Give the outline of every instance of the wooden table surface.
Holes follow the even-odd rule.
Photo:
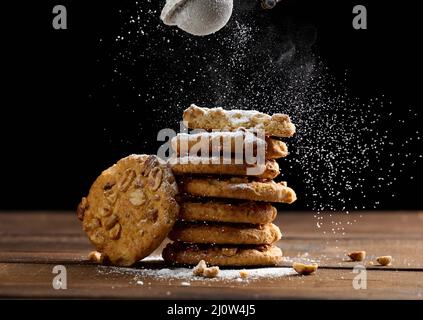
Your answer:
[[[285,237],[277,244],[282,248],[285,257],[282,266],[290,267],[293,261],[317,261],[319,265],[318,273],[310,276],[291,276],[263,278],[240,282],[226,279],[214,280],[188,279],[190,286],[183,286],[183,280],[149,276],[134,278],[134,274],[141,269],[155,269],[170,268],[159,261],[149,260],[138,264],[133,272],[116,272],[117,268],[97,266],[86,258],[92,247],[81,229],[81,225],[72,212],[24,212],[0,213],[0,298],[108,298],[215,299],[281,299],[285,298],[360,299],[423,299],[423,212],[364,212],[349,214],[342,213],[322,214],[323,219],[317,219],[314,213],[281,212],[276,221]],[[346,253],[354,250],[366,250],[367,290],[354,290],[352,283],[356,275],[352,269],[357,263],[348,261]],[[67,290],[55,290],[52,286],[53,275],[52,270],[55,265],[65,265],[67,272]],[[394,260],[392,266],[384,267],[369,264],[381,255],[392,255]],[[160,248],[151,255],[159,256]],[[141,280],[143,285],[137,284],[137,280]]]

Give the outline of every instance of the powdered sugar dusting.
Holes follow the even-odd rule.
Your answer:
[[[227,113],[227,117],[230,122],[237,126],[241,126],[250,123],[252,118],[257,118],[269,120],[270,116],[258,112],[253,110],[228,110]],[[257,123],[256,125],[257,127],[261,125],[261,123]]]
[[[158,255],[152,255],[148,256],[142,259],[143,262],[163,262],[163,260],[162,256]]]
[[[155,280],[161,280],[165,281],[174,280],[179,280],[187,282],[192,281],[210,281],[214,282],[223,280],[230,281],[234,281],[238,282],[241,277],[240,273],[240,269],[221,269],[219,275],[214,278],[206,278],[193,275],[193,270],[190,268],[178,268],[144,269],[113,267],[107,267],[99,266],[99,272],[103,274],[123,274],[133,276],[134,282],[141,281],[144,285],[149,277]],[[247,269],[248,275],[247,280],[274,279],[295,275],[296,273],[292,268],[280,267],[272,267],[268,268],[261,268]]]

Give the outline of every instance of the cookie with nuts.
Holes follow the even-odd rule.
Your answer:
[[[222,222],[237,223],[260,224],[264,224],[272,222],[276,217],[277,213],[277,209],[269,203],[262,202],[244,201],[239,202],[229,201],[224,201],[212,200],[205,202],[193,199],[188,199],[179,203],[181,207],[180,214],[180,219],[187,221],[201,221]]]
[[[234,131],[244,128],[249,131],[264,130],[266,136],[285,137],[290,137],[294,135],[296,130],[294,125],[291,121],[289,116],[285,114],[273,114],[272,116],[253,110],[225,110],[221,108],[202,108],[193,104],[183,112],[183,121],[187,124],[188,128],[195,129]]]
[[[264,140],[259,138],[253,134],[242,130],[238,130],[234,132],[205,132],[190,134],[180,133],[171,140],[171,146],[177,155],[183,156],[189,154],[196,154],[200,153],[208,155],[219,155],[223,154],[224,150],[229,149],[232,154],[246,154],[246,149],[247,145],[251,145],[254,156],[260,148],[264,148],[265,152],[265,159],[275,159],[288,156],[288,149],[285,143],[277,139],[266,137]]]
[[[278,176],[280,173],[279,164],[274,160],[267,160],[260,164],[249,164],[241,159],[241,163],[237,163],[235,158],[211,157],[185,156],[187,157],[171,158],[169,162],[175,175],[197,174],[242,176],[252,176],[264,179],[272,179]],[[249,169],[255,169],[250,171]]]
[[[172,172],[166,163],[153,155],[132,155],[120,160],[114,165],[101,173],[92,186],[87,197],[83,198],[77,210],[78,217],[83,223],[83,228],[96,248],[113,265],[129,266],[148,255],[157,248],[171,230],[179,214],[179,207],[175,199],[178,189]]]
[[[263,225],[226,224],[222,223],[189,223],[177,222],[169,235],[170,240],[181,241],[188,243],[228,244],[271,244],[281,239],[282,235],[278,226],[271,223]]]
[[[249,267],[250,266],[274,266],[279,264],[282,259],[282,253],[281,249],[273,245],[256,245],[252,246],[238,245],[216,245],[190,244],[179,242],[174,242],[167,245],[164,249],[162,253],[163,258],[167,263],[187,265],[196,265],[203,259],[207,264],[215,266]]]
[[[245,177],[222,178],[222,179],[215,178],[183,177],[179,182],[180,191],[192,196],[201,197],[210,197],[221,198],[238,199],[254,201],[273,202],[287,203],[290,204],[296,200],[296,194],[294,190],[288,187],[286,182],[279,182],[277,183],[272,180],[256,180]]]

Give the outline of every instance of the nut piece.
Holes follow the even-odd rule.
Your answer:
[[[148,182],[151,187],[152,190],[155,191],[159,188],[162,182],[163,174],[163,172],[161,168],[159,167],[154,167],[150,172],[148,178]]]
[[[140,206],[144,204],[146,202],[146,198],[144,192],[141,190],[140,189],[133,191],[129,196],[129,200],[133,206]]]
[[[348,254],[352,261],[363,261],[365,259],[366,255],[366,251],[354,251],[349,253]]]
[[[108,236],[109,234],[110,239],[115,240],[119,239],[120,237],[121,227],[122,226],[118,223],[108,231]]]
[[[240,270],[240,277],[243,279],[247,279],[249,275],[248,271],[244,269],[245,270]]]
[[[100,227],[101,226],[100,221],[100,220],[96,218],[92,218],[91,220],[86,220],[86,222],[84,224],[84,229],[88,231],[94,230]]]
[[[124,173],[122,178],[121,179],[118,184],[118,187],[121,192],[126,192],[132,183],[136,176],[136,172],[132,169],[127,169]]]
[[[391,264],[392,260],[392,256],[381,256],[376,259],[376,260],[379,264],[383,266],[387,266]]]
[[[140,169],[140,173],[145,177],[147,177],[150,173],[150,172],[158,163],[158,161],[156,157],[154,156],[149,156],[145,161],[141,168]]]
[[[114,205],[116,202],[118,194],[116,190],[112,189],[108,189],[103,192],[103,194],[104,196],[107,204],[110,206]]]
[[[91,251],[88,255],[88,260],[98,263],[102,263],[103,261],[103,256],[100,252],[96,251]]]
[[[118,221],[118,216],[115,214],[113,214],[109,217],[105,218],[103,224],[105,229],[108,230],[115,226]]]
[[[195,268],[194,266],[193,273],[193,275],[198,276],[206,277],[208,278],[212,278],[217,277],[220,271],[219,267],[218,266],[210,267],[208,268],[205,261],[204,260],[200,260],[200,261]]]
[[[83,197],[77,208],[77,216],[80,221],[83,221],[84,217],[85,211],[88,207],[88,202],[86,197]]]
[[[98,229],[90,235],[89,236],[90,241],[94,243],[95,245],[99,246],[104,244],[104,240],[105,240],[102,232],[101,229]]]
[[[197,266],[193,268],[193,275],[198,276],[202,276],[204,272],[204,271],[207,267],[207,266],[204,260],[201,260],[197,265]]]
[[[292,268],[298,273],[302,275],[309,275],[313,273],[318,269],[318,263],[306,264],[295,262],[294,261]]]
[[[204,277],[211,278],[217,277],[220,271],[219,267],[217,266],[212,266],[214,267],[207,268],[204,270],[203,275]]]

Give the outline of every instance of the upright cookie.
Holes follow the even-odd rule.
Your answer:
[[[224,246],[189,244],[178,242],[167,244],[162,253],[163,259],[168,263],[190,265],[196,265],[203,259],[208,265],[219,266],[245,267],[258,266],[274,266],[279,264],[282,258],[282,253],[281,249],[273,245],[245,246]]]
[[[281,233],[278,227],[271,223],[263,225],[224,224],[214,223],[215,224],[195,223],[176,223],[169,235],[170,240],[179,241],[190,243],[223,244],[246,244],[250,245],[271,244],[281,239]]]
[[[289,116],[285,114],[275,114],[271,116],[254,110],[224,110],[221,108],[202,108],[193,104],[184,111],[183,118],[189,128],[194,129],[217,130],[235,131],[240,128],[244,128],[247,130],[264,130],[266,136],[287,137],[292,137],[295,133],[295,126],[290,120]]]
[[[161,160],[153,155],[132,155],[118,161],[115,165],[104,171],[96,180],[92,186],[87,197],[82,199],[77,212],[79,219],[83,221],[83,227],[89,238],[99,252],[105,256],[106,260],[115,265],[129,266],[148,255],[158,247],[172,228],[177,218],[179,211],[179,206],[174,198],[177,193],[177,186],[171,169]]]
[[[185,156],[187,157],[171,158],[169,162],[175,175],[194,174],[228,175],[235,176],[253,176],[264,179],[272,179],[276,177],[280,174],[278,163],[274,160],[267,160],[262,164],[248,165],[241,157],[242,164],[237,164],[234,158],[229,158],[227,162],[223,157],[215,157],[207,158],[209,157]]]
[[[181,203],[180,218],[186,221],[209,221],[216,222],[239,223],[260,224],[264,224],[272,222],[276,218],[277,212],[276,208],[267,203],[254,202],[250,201],[237,203],[211,200],[207,202],[202,202],[193,200],[188,202],[188,200]]]
[[[246,146],[251,146],[253,154],[256,155],[258,150],[265,149],[265,159],[275,159],[288,156],[288,149],[285,143],[279,140],[268,137],[263,140],[251,133],[246,132],[243,130],[239,130],[234,132],[204,132],[192,134],[180,133],[171,140],[172,149],[179,155],[183,156],[187,154],[196,155],[222,155],[224,148],[230,150],[232,154],[245,154]]]
[[[216,178],[185,178],[180,181],[180,190],[190,195],[201,197],[210,197],[223,198],[242,199],[254,201],[293,203],[296,199],[296,195],[293,189],[289,188],[285,182],[281,182],[277,183],[273,181],[257,181],[241,177],[239,178],[218,179]]]

